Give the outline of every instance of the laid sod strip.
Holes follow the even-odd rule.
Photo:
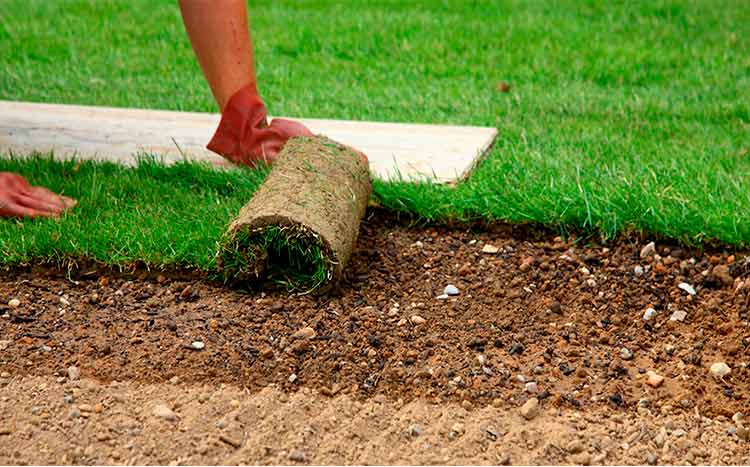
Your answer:
[[[267,178],[230,226],[219,250],[217,265],[228,282],[250,283],[264,276],[289,288],[308,291],[317,289],[329,282],[339,279],[349,259],[358,235],[360,221],[363,216],[372,190],[368,165],[358,152],[324,137],[290,139],[280,154]]]
[[[218,170],[208,165],[193,163],[180,163],[167,167],[154,158],[143,157],[136,167],[125,167],[110,163],[54,161],[47,156],[38,156],[27,160],[0,158],[0,171],[16,172],[26,177],[31,184],[44,186],[77,199],[78,205],[59,219],[41,219],[28,220],[0,219],[0,268],[27,265],[47,264],[64,268],[93,262],[118,269],[141,265],[155,270],[184,268],[214,274],[217,242],[232,219],[261,183],[267,173],[267,169],[249,170]]]

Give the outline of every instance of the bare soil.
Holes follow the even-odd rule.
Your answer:
[[[17,271],[0,280],[0,463],[586,463],[749,463],[750,443],[738,412],[750,417],[750,378],[749,267],[743,252],[697,251],[660,243],[653,254],[640,258],[645,242],[623,239],[607,244],[562,239],[531,229],[500,225],[470,230],[414,229],[378,213],[362,224],[358,246],[340,289],[320,297],[232,290],[205,279],[177,279],[156,274],[140,279],[105,271],[76,271],[70,278]],[[519,415],[519,407],[534,396],[540,401],[540,413],[528,421]],[[155,416],[152,408],[161,402],[176,412],[173,421]],[[721,378],[711,375],[710,367],[724,362],[732,371]],[[458,288],[458,296],[438,298],[449,283]],[[649,371],[665,378],[656,388],[647,384]],[[71,380],[68,367],[76,367],[82,376]],[[648,307],[656,311],[651,319],[643,320]],[[677,286],[689,283],[696,295]]]

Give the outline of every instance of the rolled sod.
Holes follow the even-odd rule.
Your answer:
[[[323,136],[293,138],[288,141],[276,160],[267,178],[229,226],[219,248],[218,265],[226,280],[235,284],[250,283],[263,279],[271,280],[289,289],[311,291],[339,280],[351,255],[372,189],[368,163],[358,152]]]

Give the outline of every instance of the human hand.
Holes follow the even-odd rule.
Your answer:
[[[0,172],[0,217],[57,217],[66,209],[73,207],[77,203],[74,199],[56,194],[45,188],[31,185],[21,176],[13,173],[5,172]]]
[[[216,131],[207,148],[235,163],[242,165],[253,166],[260,161],[272,163],[288,139],[299,136],[313,136],[312,132],[300,123],[290,120],[277,118],[268,123],[266,110],[265,106],[253,85],[248,85],[233,95],[222,113],[222,118]]]

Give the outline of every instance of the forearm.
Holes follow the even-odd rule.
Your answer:
[[[247,11],[245,0],[179,0],[180,7],[185,27],[195,53],[220,110],[223,111],[231,96],[243,87],[256,84],[253,50],[250,36]]]

